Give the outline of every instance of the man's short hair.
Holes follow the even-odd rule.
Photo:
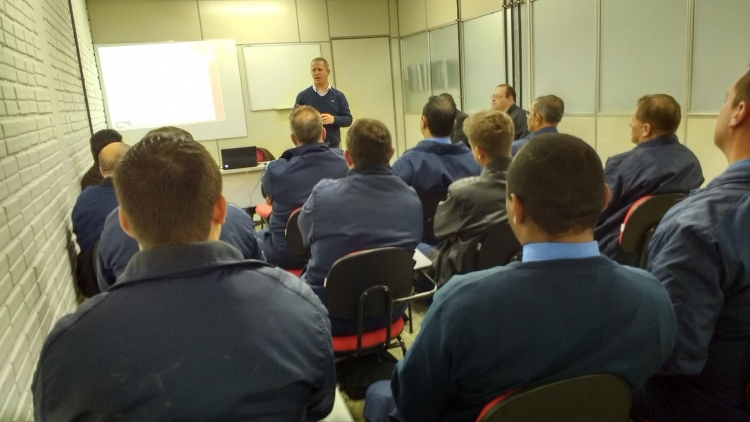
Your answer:
[[[737,106],[740,102],[744,101],[750,107],[750,70],[735,84],[735,97],[733,106]]]
[[[603,208],[605,184],[602,162],[594,149],[579,138],[565,134],[544,134],[533,138],[527,142],[514,158],[508,172],[507,195],[515,194],[523,203],[527,214],[539,228],[549,235],[553,236],[593,229]]]
[[[488,154],[492,160],[508,157],[510,157],[512,145],[515,135],[515,128],[512,119],[504,112],[493,110],[486,110],[471,115],[464,121],[464,130],[468,138],[470,144],[480,148]]]
[[[113,129],[104,129],[97,132],[91,136],[90,141],[90,147],[94,161],[98,162],[99,154],[104,147],[112,143],[122,141],[122,137],[120,133]]]
[[[316,57],[318,58],[314,58],[311,62],[311,64],[318,61],[323,62],[324,65],[326,70],[330,69],[328,61],[324,58],[320,57]]]
[[[671,96],[664,94],[643,95],[638,101],[635,117],[639,122],[646,124],[650,124],[655,133],[675,133],[679,127],[681,120],[681,108],[678,102]]]
[[[222,191],[222,181],[218,166],[207,150],[186,131],[175,128],[161,128],[150,132],[138,143],[129,149],[115,170],[113,180],[120,207],[127,217],[132,231],[139,243],[146,248],[203,241],[207,239],[210,231],[214,204]]]
[[[455,107],[446,98],[438,96],[431,96],[423,109],[422,115],[427,119],[427,127],[432,135],[438,137],[449,137],[453,129],[457,112]]]
[[[451,104],[453,108],[457,108],[456,102],[455,101],[452,95],[448,93],[443,93],[439,95],[439,96],[448,100]]]
[[[290,127],[298,142],[305,145],[317,142],[321,140],[323,125],[321,114],[314,108],[309,106],[300,106],[295,109],[290,116]]]
[[[392,147],[391,135],[387,127],[381,122],[375,119],[366,118],[362,118],[355,121],[347,132],[346,147],[350,155],[355,166],[366,166],[385,165],[389,164]]]
[[[507,84],[501,84],[497,86],[499,87],[504,87],[506,88],[505,93],[505,98],[512,97],[515,102],[516,100],[516,92],[514,88],[511,85]]]
[[[102,149],[98,158],[100,168],[103,173],[112,173],[130,147],[126,144],[122,142],[117,142],[109,145]]]
[[[564,113],[564,103],[562,99],[554,95],[539,96],[535,101],[534,108],[534,112],[540,115],[544,121],[550,124],[557,125],[562,120]]]

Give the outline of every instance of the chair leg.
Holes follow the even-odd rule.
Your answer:
[[[410,334],[413,334],[413,328],[412,309],[412,302],[408,302],[408,310],[407,308],[408,314],[409,330]]]
[[[404,358],[406,354],[406,349],[405,344],[401,336],[397,336],[397,339],[400,347],[402,351]]]

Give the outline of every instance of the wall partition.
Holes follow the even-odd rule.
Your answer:
[[[401,49],[402,55],[402,72],[404,99],[404,108],[406,114],[416,114],[420,113],[425,102],[431,93],[429,61],[429,48],[428,33],[422,32],[402,39]]]
[[[469,113],[490,108],[492,92],[496,86],[506,81],[506,61],[503,12],[497,12],[463,22],[463,41],[465,94],[464,111]]]
[[[429,40],[431,87],[432,95],[439,95],[446,92],[452,96],[460,108],[461,106],[461,75],[459,57],[459,47],[458,24],[454,24],[435,30],[429,31]]]

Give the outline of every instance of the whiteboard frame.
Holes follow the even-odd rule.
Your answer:
[[[220,121],[176,124],[181,128],[190,132],[195,141],[205,141],[243,137],[247,136],[247,128],[240,76],[239,61],[237,55],[237,45],[234,39],[212,39],[196,41],[129,43],[94,44],[94,49],[104,105],[107,127],[118,131],[126,141],[133,143],[140,141],[149,131],[158,128],[153,127],[125,129],[113,127],[110,115],[104,77],[99,55],[99,47],[105,47],[186,43],[209,42],[214,44],[221,87],[221,93],[224,106],[225,119]],[[149,97],[143,101],[153,101]]]
[[[259,104],[254,106],[253,100],[259,96],[254,96],[252,87],[254,79],[251,74],[252,63],[247,63],[250,58],[247,52],[253,49],[285,47],[297,47],[308,46],[317,48],[317,55],[309,60],[322,56],[321,42],[310,42],[308,43],[290,43],[268,44],[257,44],[243,45],[242,48],[243,61],[245,66],[245,76],[247,84],[247,92],[251,112],[274,110],[291,110],[294,106],[294,98],[284,99],[279,99],[282,103],[271,106]],[[290,91],[295,90],[295,94],[312,85],[312,78],[309,73],[309,68],[310,62],[307,62],[307,69],[308,83],[297,88],[291,87]],[[268,81],[264,82],[279,85],[278,81]]]

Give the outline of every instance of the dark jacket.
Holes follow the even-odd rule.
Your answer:
[[[322,114],[326,113],[334,116],[334,122],[324,126],[327,135],[325,141],[331,148],[338,148],[340,144],[340,128],[350,126],[353,120],[346,97],[342,92],[332,87],[324,96],[320,96],[312,86],[299,93],[296,98],[295,105],[307,105],[313,107]]]
[[[528,135],[527,118],[527,111],[521,108],[517,105],[513,103],[506,112],[511,118],[513,120],[515,129],[515,140],[517,140],[525,137]]]
[[[434,220],[435,235],[443,240],[436,248],[434,253],[433,268],[435,272],[435,280],[442,286],[453,274],[462,274],[477,270],[463,260],[467,250],[476,249],[477,244],[490,228],[507,220],[505,205],[506,193],[507,171],[512,161],[511,157],[490,162],[482,171],[480,175],[459,180],[450,185],[446,199],[439,203]]]
[[[674,352],[662,369],[668,375],[654,377],[644,388],[649,407],[657,416],[652,421],[688,421],[743,422],[750,420],[745,399],[745,390],[750,372],[750,159],[732,165],[720,176],[669,210],[660,223],[649,245],[649,270],[662,282],[670,296],[677,316],[678,334]],[[647,409],[641,407],[641,415],[648,416]]]
[[[688,193],[693,189],[700,187],[704,180],[700,164],[695,154],[679,142],[675,134],[658,137],[638,145],[630,151],[609,158],[604,169],[605,180],[611,191],[610,202],[600,216],[595,229],[595,237],[603,254],[622,262],[628,262],[627,257],[624,257],[619,246],[619,238],[620,228],[629,209],[637,200],[645,196],[669,193]]]
[[[262,186],[267,195],[273,199],[273,207],[269,223],[269,230],[259,233],[267,261],[283,268],[302,268],[307,262],[309,256],[298,256],[289,252],[286,241],[286,226],[291,213],[302,206],[309,196],[314,186],[323,179],[338,179],[345,176],[348,170],[342,151],[338,149],[332,149],[325,143],[315,143],[286,150],[279,159],[268,164],[261,178]]]
[[[393,172],[409,185],[414,188],[419,195],[446,193],[449,185],[455,181],[467,177],[478,175],[482,171],[474,159],[470,149],[465,144],[446,144],[428,140],[423,140],[413,148],[405,152],[393,165]]]
[[[470,146],[468,140],[467,136],[463,129],[464,123],[468,115],[458,109],[453,130],[451,137],[451,142],[455,144],[461,142],[465,144],[468,148]]]
[[[72,227],[77,239],[81,252],[85,252],[91,249],[98,241],[103,229],[106,218],[118,205],[117,199],[111,177],[102,181],[100,185],[90,186],[83,190],[77,199],[72,211]]]
[[[287,272],[258,261],[245,261],[238,250],[224,242],[201,242],[189,244],[154,248],[135,254],[116,286],[81,305],[74,313],[63,318],[55,325],[44,344],[32,385],[36,421],[91,421],[116,420],[139,421],[213,420],[316,421],[326,416],[333,407],[336,381],[330,329],[326,310],[308,287]]]

